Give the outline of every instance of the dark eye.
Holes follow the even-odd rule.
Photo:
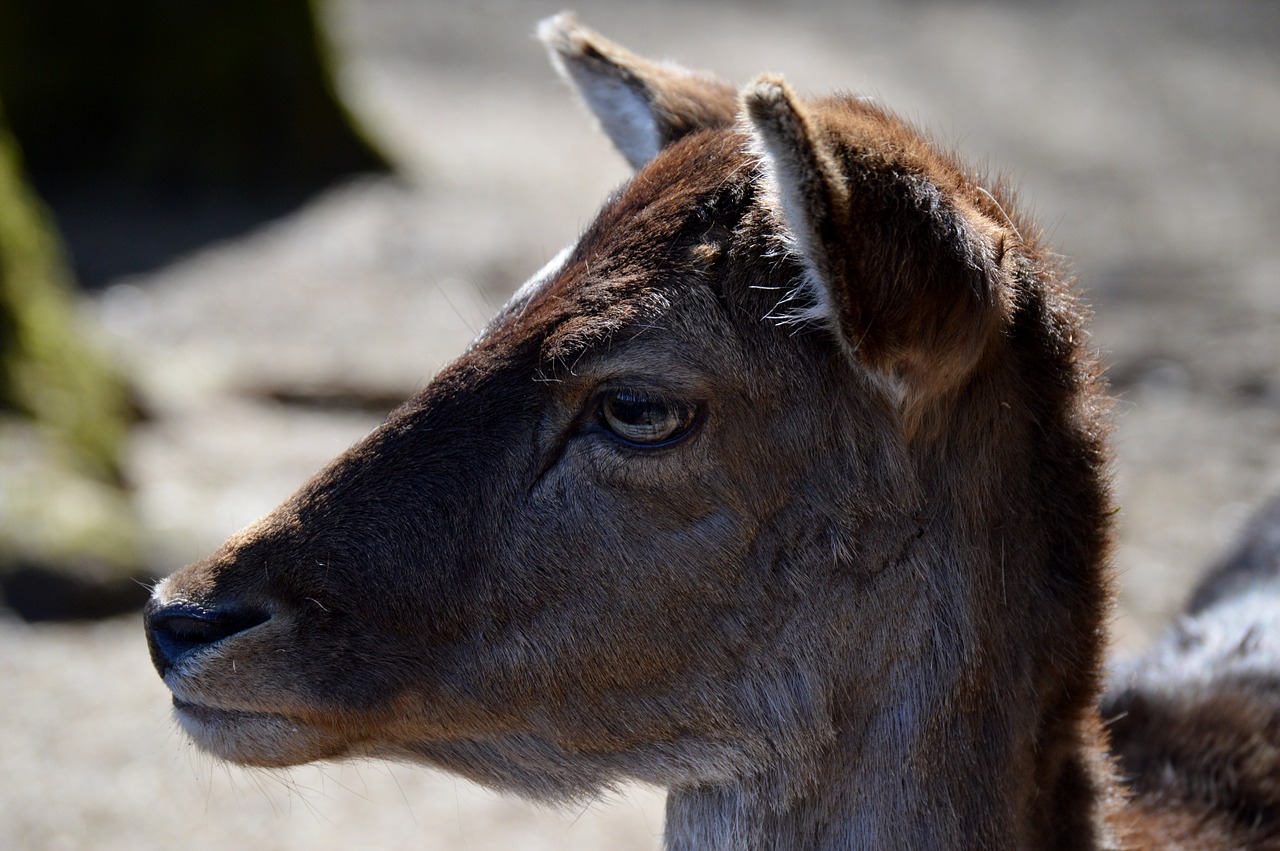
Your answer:
[[[611,390],[603,396],[600,406],[600,422],[603,427],[626,443],[647,446],[663,445],[679,439],[690,431],[697,413],[695,405],[631,389]]]

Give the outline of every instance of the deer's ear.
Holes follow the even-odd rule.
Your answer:
[[[886,379],[905,404],[915,406],[957,386],[971,374],[1007,315],[1007,291],[1000,265],[1006,227],[985,217],[957,188],[957,174],[931,174],[930,153],[924,143],[891,118],[870,108],[830,101],[812,107],[796,96],[781,77],[765,74],[744,90],[741,105],[786,237],[804,266],[808,305],[789,318],[820,321],[830,327],[851,355]]]
[[[733,86],[709,74],[688,70],[672,63],[646,60],[577,23],[572,14],[563,13],[540,23],[537,36],[545,43],[556,69],[574,85],[613,143],[637,170],[668,144],[697,129],[731,125],[735,120],[737,93]]]

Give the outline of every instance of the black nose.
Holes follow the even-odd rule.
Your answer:
[[[163,678],[167,670],[188,654],[210,646],[269,620],[269,615],[256,610],[242,609],[211,609],[184,602],[160,605],[153,600],[144,608],[144,620],[152,662]]]

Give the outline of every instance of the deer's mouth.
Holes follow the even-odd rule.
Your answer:
[[[174,717],[197,747],[217,757],[248,766],[263,767],[283,767],[340,756],[349,750],[348,744],[332,734],[302,719],[271,712],[220,707],[186,700],[175,693],[173,697]]]
[[[188,701],[174,695],[172,701],[175,715],[185,728],[191,723],[216,723],[237,718],[247,718],[271,715],[267,713],[234,709],[227,709]]]

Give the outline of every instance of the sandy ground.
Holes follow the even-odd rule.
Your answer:
[[[1075,265],[1096,309],[1095,340],[1107,356],[1118,395],[1117,486],[1122,507],[1118,561],[1124,592],[1115,632],[1120,650],[1136,650],[1180,603],[1196,574],[1229,541],[1251,507],[1280,481],[1280,4],[1261,2],[1087,4],[911,3],[692,4],[661,1],[626,7],[579,2],[581,18],[638,50],[709,67],[742,82],[763,70],[782,70],[802,90],[850,88],[876,96],[984,163],[1016,177],[1024,198]],[[129,464],[160,562],[176,567],[201,555],[285,496],[311,472],[377,423],[392,399],[413,392],[460,349],[513,288],[575,235],[626,169],[553,76],[528,32],[552,3],[351,0],[331,7],[335,35],[346,59],[342,85],[351,104],[402,168],[402,178],[358,181],[335,189],[285,219],[146,275],[118,281],[86,304],[136,370],[157,418],[138,431]],[[166,693],[150,668],[136,617],[86,626],[31,626],[0,620],[0,848],[506,849],[658,847],[662,796],[642,789],[562,813],[540,812],[422,769],[371,764],[295,770],[287,776],[226,768],[192,752],[168,719]]]

